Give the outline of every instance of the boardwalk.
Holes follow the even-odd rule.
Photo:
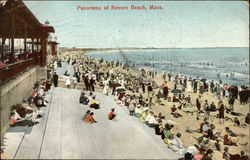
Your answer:
[[[139,158],[140,159],[146,158],[153,159],[176,159],[180,156],[165,147],[166,146],[159,137],[155,135],[153,129],[152,129],[141,123],[134,117],[129,116],[126,109],[115,104],[112,96],[106,96],[96,92],[97,99],[101,104],[101,109],[97,110],[93,110],[98,123],[94,124],[89,124],[83,123],[81,119],[83,115],[89,107],[78,103],[80,92],[79,90],[60,88],[55,88],[51,97],[51,106],[46,107],[47,115],[43,119],[41,123],[33,127],[33,129],[25,133],[22,140],[16,140],[21,142],[18,150],[13,152],[13,146],[12,149],[12,158],[23,158],[44,159],[48,158],[53,159],[63,159],[67,158],[76,159],[92,158],[99,159],[99,158],[106,159],[118,158],[131,159]],[[107,120],[107,115],[112,107],[116,108],[116,111],[118,115],[118,121],[116,122]],[[9,131],[6,136],[11,136]],[[6,148],[10,148],[8,144]]]

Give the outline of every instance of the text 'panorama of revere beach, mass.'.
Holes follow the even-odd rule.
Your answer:
[[[142,5],[138,5],[122,6],[114,5],[98,6],[83,6],[79,5],[75,8],[77,8],[77,10],[162,10],[166,9],[162,6],[158,5],[147,5],[149,6]]]

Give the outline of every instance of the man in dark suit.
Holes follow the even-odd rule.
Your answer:
[[[58,76],[56,72],[54,72],[53,77],[53,82],[55,87],[59,86],[58,85]]]

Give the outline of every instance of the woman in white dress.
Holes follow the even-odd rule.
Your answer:
[[[65,84],[66,87],[69,88],[70,88],[71,82],[70,77],[66,77]]]
[[[103,90],[103,94],[108,95],[109,89],[109,80],[105,79],[103,82],[104,87]]]
[[[192,83],[189,79],[187,86],[187,92],[189,93],[193,92]]]

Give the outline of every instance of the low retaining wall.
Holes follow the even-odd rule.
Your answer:
[[[9,127],[9,120],[12,106],[19,103],[22,103],[23,99],[27,98],[30,96],[33,89],[34,83],[35,83],[40,79],[46,79],[47,77],[46,68],[40,67],[33,67],[24,72],[20,75],[6,83],[1,86],[0,91],[0,101],[1,121],[1,140],[4,135]]]

